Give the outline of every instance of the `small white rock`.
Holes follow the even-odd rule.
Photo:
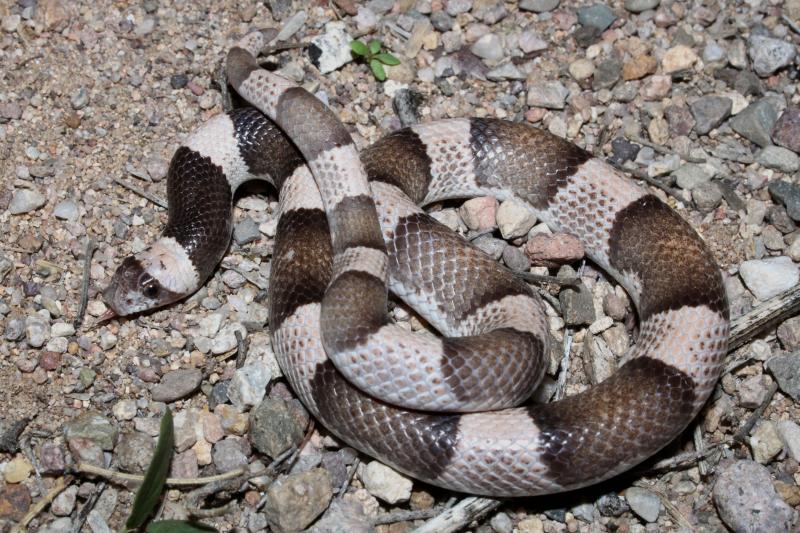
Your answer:
[[[529,207],[518,200],[512,198],[505,201],[499,206],[496,216],[496,220],[502,235],[504,239],[512,239],[526,235],[536,222],[536,217]]]
[[[253,363],[247,364],[236,370],[230,381],[227,393],[229,398],[234,406],[243,410],[247,407],[251,407],[259,404],[265,395],[266,388],[271,378],[271,372],[267,365],[261,361],[254,361]]]
[[[401,474],[377,461],[373,461],[365,466],[363,464],[359,467],[360,477],[367,491],[374,496],[390,504],[406,501],[410,498],[412,486],[412,481]]]
[[[763,301],[782,293],[797,284],[800,279],[800,271],[788,256],[779,256],[760,260],[751,260],[743,262],[740,266],[740,274],[746,286],[759,300]]]
[[[115,404],[112,409],[112,413],[117,420],[132,420],[137,415],[137,408],[136,401],[132,399],[122,399]]]

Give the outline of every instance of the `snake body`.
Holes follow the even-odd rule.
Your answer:
[[[148,249],[123,261],[105,295],[111,309],[122,315],[171,303],[198,289],[221,259],[231,236],[233,191],[247,179],[267,179],[279,190],[281,207],[270,282],[270,331],[281,368],[303,403],[328,429],[353,446],[414,477],[450,489],[482,495],[513,496],[554,493],[592,484],[616,475],[657,452],[685,428],[706,401],[719,377],[729,334],[728,306],[719,268],[699,237],[675,212],[614,169],[578,147],[527,125],[488,119],[451,119],[395,131],[359,154],[346,130],[321,102],[293,84],[258,67],[255,57],[267,38],[260,31],[246,36],[228,55],[228,77],[235,90],[253,106],[214,117],[193,134],[173,157],[168,176],[169,219],[162,237]],[[640,315],[640,336],[615,374],[589,390],[551,404],[517,406],[529,396],[543,374],[550,339],[543,305],[525,284],[423,212],[417,205],[478,195],[522,198],[552,229],[577,235],[590,258],[626,288]],[[415,336],[387,319],[387,287],[447,337]]]

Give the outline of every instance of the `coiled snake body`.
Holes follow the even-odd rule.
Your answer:
[[[446,120],[394,132],[358,155],[348,132],[324,105],[307,92],[258,67],[254,58],[266,42],[264,32],[247,35],[228,55],[228,77],[235,90],[256,108],[239,109],[213,118],[192,135],[173,157],[168,178],[169,220],[162,237],[148,249],[123,261],[104,296],[112,309],[121,316],[171,303],[196,290],[217,266],[231,237],[233,190],[251,178],[268,179],[280,190],[281,209],[270,283],[270,331],[280,365],[301,401],[327,428],[353,446],[423,481],[472,494],[513,496],[552,493],[588,485],[618,474],[660,450],[685,428],[706,401],[720,373],[729,331],[728,307],[719,270],[699,237],[676,213],[608,165],[566,141],[526,125],[486,119]],[[641,334],[616,374],[588,391],[550,404],[515,407],[528,398],[543,374],[550,339],[543,307],[529,287],[420,210],[418,204],[485,194],[524,199],[551,228],[578,236],[590,258],[622,284],[638,307]],[[447,337],[415,336],[386,319],[387,286]]]

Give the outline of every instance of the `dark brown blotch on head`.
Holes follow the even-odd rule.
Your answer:
[[[400,218],[393,234],[392,240],[387,243],[391,276],[395,279],[401,280],[404,286],[423,293],[436,293],[441,311],[459,321],[476,310],[505,297],[522,294],[531,295],[530,287],[470,243],[427,214],[419,213]]]
[[[547,477],[564,486],[578,485],[585,479],[606,479],[623,465],[626,469],[652,455],[672,440],[684,429],[694,416],[695,385],[691,378],[679,370],[656,359],[641,357],[627,363],[608,379],[585,392],[551,404],[530,406],[529,414],[541,432],[542,461],[547,467]]]
[[[381,458],[399,470],[426,481],[434,481],[447,469],[455,455],[459,439],[459,415],[435,415],[399,409],[371,398],[346,381],[329,360],[317,365],[314,376],[310,384],[312,397],[323,400],[316,402],[320,420],[330,431],[368,455]],[[381,432],[376,436],[376,427]]]
[[[506,399],[504,405],[518,405],[528,398],[543,375],[547,358],[544,352],[545,343],[532,333],[519,331],[511,328],[500,328],[479,336],[447,337],[442,339],[443,354],[441,358],[440,365],[445,384],[459,400],[465,404],[478,404],[484,401],[498,401],[501,397]],[[491,387],[486,387],[486,383],[491,383]]]
[[[338,203],[330,214],[329,220],[331,226],[334,249],[337,253],[351,247],[365,247],[383,251],[385,246],[378,221],[378,216],[374,201],[370,195],[359,195],[344,198]]]
[[[333,148],[352,144],[352,140],[348,132],[339,120],[325,104],[304,89],[297,87],[286,89],[279,97],[276,112],[276,121],[290,138],[302,151],[307,161],[311,162],[328,150]]]
[[[171,161],[168,173],[167,189],[169,210],[168,220],[163,235],[174,238],[184,248],[196,270],[201,284],[205,281],[222,257],[229,243],[232,230],[232,192],[222,168],[214,164],[210,159],[186,147],[180,147],[175,153]]]
[[[233,123],[239,153],[246,165],[250,174],[257,176],[268,176],[279,191],[283,183],[298,167],[306,163],[301,153],[277,125],[255,108],[247,107],[233,110],[229,112],[229,116]]]
[[[642,283],[639,314],[642,321],[654,314],[683,307],[706,306],[728,318],[728,306],[722,278],[715,260],[700,238],[687,222],[653,195],[645,195],[620,211],[615,219],[609,238],[609,261],[611,266],[621,272],[635,273]]]
[[[375,333],[389,321],[386,314],[387,298],[387,290],[382,280],[366,272],[360,271],[346,271],[336,277],[325,292],[321,314],[321,327],[325,348],[336,353],[351,350],[366,343],[370,335]]]
[[[321,302],[331,278],[332,251],[326,216],[321,209],[295,209],[282,213],[278,225],[271,269],[270,296],[270,329],[273,334],[289,316],[298,308],[307,304]]]
[[[232,87],[238,91],[239,87],[249,76],[252,72],[260,68],[255,58],[246,50],[235,45],[228,53],[226,64],[226,70],[228,81]]]
[[[403,128],[384,137],[361,152],[361,158],[370,180],[382,182],[397,186],[415,203],[420,203],[426,196],[430,178],[431,160],[428,155],[426,146],[415,132],[410,128]]]
[[[513,189],[538,209],[545,209],[558,190],[581,165],[593,157],[590,153],[563,139],[525,124],[493,119],[472,118],[470,122],[470,141],[476,177],[479,184],[489,187],[504,186]]]

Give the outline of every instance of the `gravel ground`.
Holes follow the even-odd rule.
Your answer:
[[[298,445],[302,451],[277,466],[280,476],[261,475],[208,497],[189,488],[167,492],[162,517],[181,517],[193,506],[218,507],[232,500],[228,513],[203,519],[222,530],[409,531],[457,495],[414,482],[348,448],[310,422],[281,377],[265,331],[268,273],[276,220],[274,190],[258,185],[238,196],[236,236],[223,263],[203,289],[186,302],[131,320],[94,324],[105,308],[99,296],[121,258],[153,241],[166,219],[166,210],[117,182],[122,181],[163,199],[169,158],[187,134],[223,108],[218,75],[227,48],[252,27],[280,26],[287,43],[315,43],[308,49],[289,49],[273,57],[273,66],[329,103],[362,147],[408,121],[475,116],[527,121],[566,138],[656,184],[654,189],[704,236],[723,268],[734,318],[798,284],[800,256],[800,95],[797,91],[800,0],[734,3],[632,0],[593,4],[554,0],[373,0],[360,5],[292,0],[140,3],[19,0],[0,4],[0,166],[4,185],[0,190],[0,410],[0,531],[7,531],[82,461],[136,474],[146,468],[165,406],[176,415],[174,477],[208,476],[247,466],[255,471]],[[563,496],[507,501],[467,527],[479,532],[598,531],[796,531],[800,498],[800,317],[785,319],[731,353],[728,368],[709,404],[683,437],[637,471],[595,487]],[[587,291],[557,294],[564,314],[551,320],[554,336],[572,340],[569,364],[560,369],[561,354],[554,354],[542,397],[549,398],[559,375],[566,371],[566,393],[576,393],[611,373],[636,333],[634,314],[625,293],[588,264],[577,272]],[[550,235],[515,204],[481,197],[462,205],[435,206],[437,217],[516,270],[574,276],[582,252],[568,236]],[[66,479],[68,488],[28,523],[32,531],[97,531],[121,527],[131,507],[132,491],[84,473]],[[382,84],[346,51],[347,41],[359,35],[379,39],[401,62]],[[76,327],[84,273],[89,274],[88,318]],[[406,309],[397,306],[394,317],[420,325]],[[655,472],[654,465],[686,453],[690,456]],[[88,271],[84,266],[88,241],[96,245]],[[713,449],[701,460],[691,454],[700,446]]]

